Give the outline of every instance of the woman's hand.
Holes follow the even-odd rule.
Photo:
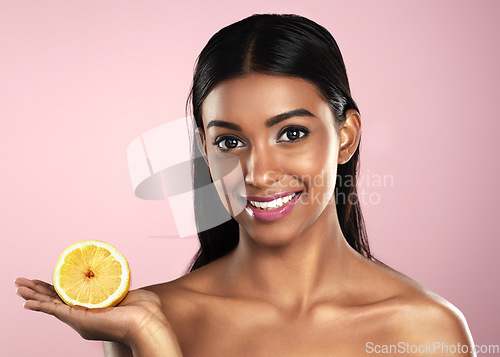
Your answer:
[[[157,294],[150,291],[140,289],[129,292],[124,300],[116,307],[90,309],[80,306],[69,307],[59,298],[52,285],[39,280],[31,280],[24,278],[18,278],[15,282],[17,288],[16,292],[25,299],[24,307],[30,310],[43,312],[54,316],[71,327],[81,335],[84,339],[120,342],[130,347],[135,356],[144,355],[152,356],[156,355],[175,356],[181,356],[179,345],[172,329],[161,310],[161,301]]]

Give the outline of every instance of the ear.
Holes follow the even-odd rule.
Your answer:
[[[208,161],[206,147],[206,143],[205,136],[203,130],[198,127],[197,127],[194,132],[198,148],[208,166]]]
[[[343,164],[349,161],[359,144],[361,133],[361,121],[360,114],[355,110],[351,109],[346,112],[346,120],[343,125],[339,133],[340,141],[339,145],[338,164]]]

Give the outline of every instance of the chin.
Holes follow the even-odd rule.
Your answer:
[[[294,225],[286,225],[285,229],[283,225],[263,224],[259,222],[258,226],[254,224],[248,226],[248,222],[241,222],[240,225],[246,236],[257,245],[269,247],[276,247],[276,248],[285,246],[293,241],[298,236],[297,232],[300,230]]]

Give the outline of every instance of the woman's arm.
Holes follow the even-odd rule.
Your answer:
[[[91,340],[114,341],[105,343],[106,356],[127,357],[131,356],[138,357],[180,357],[182,354],[174,332],[161,310],[161,300],[154,292],[139,289],[129,292],[127,296],[117,307],[90,309],[79,306],[71,307],[63,303],[57,295],[52,285],[41,281],[19,278],[14,282],[17,286],[16,292],[25,299],[24,307],[30,310],[37,311],[52,315],[71,327],[85,339]]]
[[[176,337],[170,325],[165,321],[156,321],[145,324],[137,329],[138,333],[129,339],[130,342],[128,346],[122,343],[112,342],[105,343],[105,356],[108,357],[107,347],[111,357],[182,357],[182,353]]]
[[[133,357],[132,351],[131,351],[129,347],[121,343],[116,342],[104,341],[103,342],[104,357]]]
[[[164,329],[160,327],[156,328],[151,326],[142,329],[142,335],[133,339],[134,343],[129,347],[123,343],[106,341],[103,342],[103,346],[105,357],[152,357],[156,356],[169,357],[182,357],[182,354],[179,345],[175,336],[170,328]]]

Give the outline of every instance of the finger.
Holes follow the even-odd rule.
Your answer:
[[[34,290],[40,293],[48,295],[52,297],[57,300],[59,300],[59,296],[55,290],[53,285],[47,283],[39,280],[32,280],[35,284],[35,288]]]
[[[42,289],[46,289],[48,291],[55,291],[54,288],[54,286],[46,282],[40,280],[34,279],[33,278],[32,282],[39,286]]]
[[[32,283],[33,282],[29,279],[23,277],[19,277],[15,279],[14,283],[16,286],[27,285],[31,285]]]
[[[122,337],[118,332],[117,327],[123,327],[117,325],[114,320],[106,317],[103,313],[114,308],[104,308],[90,309],[82,306],[76,305],[72,307],[64,304],[56,304],[49,302],[43,302],[32,300],[27,300],[24,305],[26,309],[42,312],[53,316],[69,326],[79,333],[85,339],[96,340],[115,340]]]
[[[29,310],[41,312],[52,315],[67,324],[73,326],[77,321],[82,320],[85,314],[88,309],[84,307],[71,307],[65,304],[59,304],[48,301],[28,300],[24,303],[24,308]]]
[[[38,293],[51,297],[51,298],[60,302],[59,296],[57,294],[53,286],[45,282],[38,280],[32,280],[24,278],[17,278],[15,284],[19,287],[26,287]]]
[[[61,320],[67,323],[68,318],[71,314],[71,307],[64,304],[49,302],[51,301],[27,300],[24,304],[24,308],[29,310],[41,312],[52,315]]]
[[[26,300],[32,300],[42,302],[48,302],[56,304],[62,304],[62,302],[58,296],[52,294],[48,295],[43,293],[38,292],[32,289],[25,286],[20,286],[16,289],[16,293]]]
[[[48,289],[50,290],[51,285],[47,283],[40,280],[33,280],[20,277],[22,278],[17,278],[13,283],[17,286],[25,286],[30,288],[34,290],[39,289]]]

